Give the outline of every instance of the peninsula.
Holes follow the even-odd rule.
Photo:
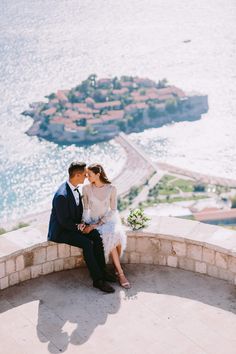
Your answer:
[[[112,139],[122,131],[125,133],[138,132],[142,131],[147,128],[159,127],[165,124],[180,121],[189,121],[200,119],[202,114],[208,112],[208,97],[197,93],[187,94],[179,88],[167,84],[167,80],[165,79],[156,82],[147,78],[143,78],[128,76],[122,76],[119,80],[118,77],[97,79],[96,75],[92,74],[79,85],[69,90],[60,90],[47,96],[47,102],[38,102],[30,104],[30,109],[23,112],[22,114],[33,118],[33,124],[27,132],[28,135],[35,135],[39,137],[59,143],[71,144],[72,143],[84,145]]]

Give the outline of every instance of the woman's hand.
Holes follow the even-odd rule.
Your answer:
[[[85,227],[82,232],[87,234],[88,233],[89,233],[93,230],[97,228],[98,224],[92,224],[85,226]]]

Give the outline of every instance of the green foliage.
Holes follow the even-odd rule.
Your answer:
[[[119,211],[123,211],[123,210],[127,209],[128,205],[129,207],[129,202],[125,199],[118,197],[117,203],[117,207]]]
[[[154,118],[159,117],[164,114],[162,113],[164,112],[162,112],[152,104],[150,104],[148,108],[148,115],[150,118]]]
[[[126,122],[125,120],[121,120],[123,121],[118,121],[117,124],[119,128],[121,131],[125,132],[127,127]]]
[[[84,118],[80,119],[75,121],[75,122],[77,126],[86,126],[87,124],[87,120]]]
[[[174,113],[176,112],[178,108],[178,104],[177,99],[173,99],[175,98],[166,100],[165,104],[165,108],[168,113]]]
[[[232,202],[231,208],[236,208],[236,194],[235,196],[231,198],[231,204]]]
[[[113,89],[121,89],[121,85],[118,78],[116,77],[115,76],[112,80]]]
[[[0,235],[1,235],[7,232],[4,228],[0,227]]]
[[[24,222],[19,222],[16,226],[15,225],[13,229],[12,227],[12,231],[15,230],[29,226],[29,224]]]
[[[81,102],[81,98],[80,98],[73,93],[75,92],[69,92],[67,97],[68,97],[69,102],[72,103],[79,103]]]
[[[96,89],[93,94],[92,96],[95,101],[99,103],[100,102],[105,102],[106,100],[106,96],[102,94],[102,92],[98,89]]]
[[[51,95],[44,96],[50,100],[55,99],[56,98],[56,94],[54,93],[49,94]]]
[[[179,188],[183,192],[192,192],[194,191],[193,182],[193,181],[185,179],[176,179],[172,182],[174,186]]]
[[[137,230],[145,227],[146,225],[147,227],[147,221],[151,220],[150,219],[150,218],[146,216],[143,209],[137,208],[132,210],[131,210],[127,219],[128,224],[132,227],[133,230]]]
[[[121,81],[126,82],[133,82],[133,77],[131,76],[124,75],[122,76],[121,77]]]
[[[194,183],[193,190],[195,192],[205,192],[206,186],[205,185],[200,183],[196,183],[195,185]]]
[[[157,87],[158,89],[163,88],[165,88],[168,82],[166,78],[163,79],[158,81]]]

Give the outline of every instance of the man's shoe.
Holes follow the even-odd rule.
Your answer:
[[[93,287],[97,288],[102,291],[108,293],[114,293],[115,291],[116,290],[103,280],[98,280],[93,282]]]
[[[117,277],[111,273],[106,270],[104,272],[104,280],[110,282],[117,282]]]

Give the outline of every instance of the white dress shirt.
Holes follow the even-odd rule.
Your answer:
[[[69,186],[70,187],[75,199],[77,207],[80,203],[79,193],[75,190],[73,189],[78,188],[80,192],[80,185],[74,186],[68,181],[67,182]]]

